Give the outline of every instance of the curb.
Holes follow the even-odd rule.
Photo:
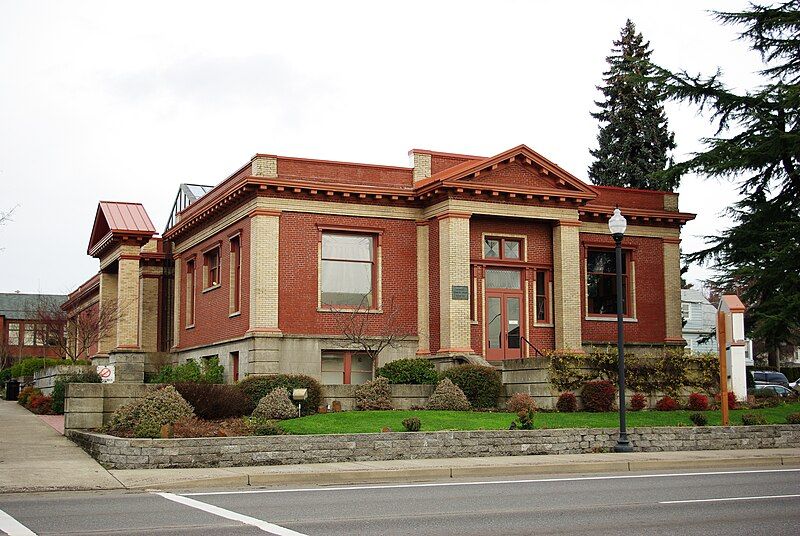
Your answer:
[[[218,488],[255,486],[262,487],[277,485],[341,485],[401,481],[415,482],[447,479],[482,478],[560,474],[635,472],[652,470],[719,469],[739,467],[763,467],[800,466],[800,456],[773,456],[769,457],[727,458],[692,460],[669,460],[615,461],[539,464],[515,464],[486,466],[348,470],[335,472],[269,473],[253,471],[260,468],[238,468],[242,474],[160,483],[151,483],[139,485],[125,485],[127,490],[146,490],[165,489],[176,490],[201,487]]]

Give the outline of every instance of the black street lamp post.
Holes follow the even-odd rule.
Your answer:
[[[608,224],[610,230],[615,243],[616,265],[617,323],[618,367],[619,389],[619,415],[620,425],[618,441],[614,448],[615,452],[632,452],[633,450],[627,435],[626,422],[625,382],[624,347],[623,296],[623,289],[622,266],[623,262],[621,244],[626,228],[627,221],[621,214],[620,209],[616,208]]]

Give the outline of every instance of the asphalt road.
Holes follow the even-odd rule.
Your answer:
[[[704,536],[740,534],[800,534],[800,469],[740,469],[732,470],[638,474],[550,476],[524,480],[445,481],[441,482],[306,488],[250,488],[220,491],[194,491],[185,493],[99,492],[0,495],[0,532],[11,534],[167,534],[174,535],[207,534],[344,535],[367,534],[464,535],[591,534],[700,534]]]

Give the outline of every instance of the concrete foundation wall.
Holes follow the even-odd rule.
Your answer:
[[[259,436],[255,437],[170,439],[130,439],[70,430],[67,435],[108,469],[218,467],[435,458],[588,453],[611,451],[617,440],[617,429],[580,429],[417,432],[361,434]],[[800,425],[768,425],[729,427],[646,427],[630,429],[629,436],[634,450],[643,452],[770,448],[785,448],[795,446],[800,440]]]

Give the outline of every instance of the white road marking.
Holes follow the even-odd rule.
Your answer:
[[[0,510],[0,530],[9,536],[36,536],[38,535],[19,522],[3,510]]]
[[[670,473],[656,474],[597,476],[507,480],[485,481],[449,482],[373,485],[282,489],[265,489],[187,493],[182,496],[199,496],[222,495],[277,493],[317,492],[359,490],[388,489],[463,486],[496,485],[508,484],[560,482],[599,480],[637,479],[717,475],[728,475],[762,473],[799,472],[800,469],[768,469],[766,470],[747,470],[685,473]]]
[[[778,495],[762,496],[740,497],[718,498],[703,499],[685,500],[663,501],[658,504],[674,504],[695,503],[718,502],[733,501],[756,500],[768,499],[791,498],[796,498],[800,497],[800,494],[791,494],[787,495]]]
[[[263,531],[279,536],[306,536],[304,534],[261,520],[209,504],[182,496],[164,492],[156,493],[166,499],[216,515],[224,518],[236,521],[259,528]]]

